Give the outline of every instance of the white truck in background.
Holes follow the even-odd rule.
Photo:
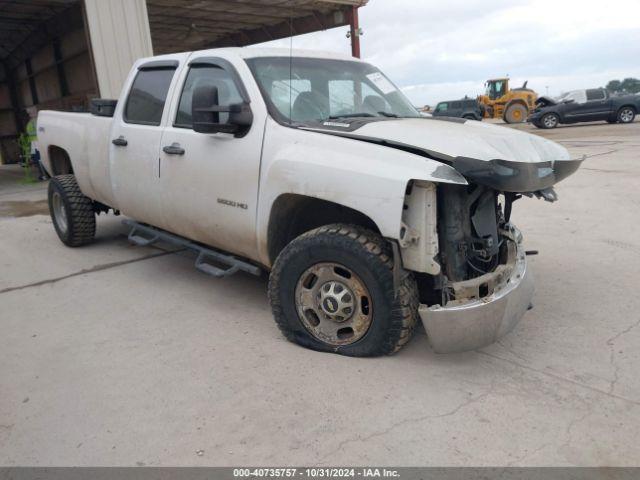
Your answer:
[[[92,113],[41,112],[38,119],[38,137],[44,164],[52,179],[49,188],[49,204],[55,230],[64,243],[75,248],[94,240],[97,213],[113,211],[130,217],[131,241],[140,245],[169,240],[197,251],[196,268],[220,278],[242,270],[254,274],[270,270],[269,297],[275,321],[288,339],[313,349],[359,357],[394,353],[407,342],[419,317],[423,322],[431,345],[437,353],[467,350],[490,344],[512,328],[530,306],[534,288],[520,233],[510,220],[513,202],[523,194],[554,200],[553,185],[575,171],[582,159],[572,160],[566,149],[551,141],[519,131],[470,120],[422,117],[403,95],[376,67],[355,59],[314,52],[228,48],[140,59],[133,67],[118,101],[94,100]]]

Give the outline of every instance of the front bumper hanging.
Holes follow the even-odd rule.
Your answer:
[[[432,306],[420,305],[419,313],[427,333],[428,339],[434,351],[438,353],[451,353],[478,349],[493,343],[511,330],[530,307],[534,292],[533,276],[527,266],[526,257],[521,240],[521,236],[515,227],[511,227],[509,251],[507,262],[495,271],[474,279],[460,282],[454,285],[456,291],[469,293],[466,298],[449,301],[445,306],[438,305]],[[491,293],[482,297],[469,292],[477,292],[486,289]]]

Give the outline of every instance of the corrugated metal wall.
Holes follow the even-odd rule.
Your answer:
[[[18,136],[23,130],[27,120],[24,114],[24,109],[31,106],[36,106],[38,110],[47,109],[70,110],[86,110],[90,98],[98,96],[85,29],[82,20],[81,4],[77,3],[65,13],[65,22],[59,21],[54,30],[43,25],[35,34],[47,31],[46,38],[35,44],[29,52],[21,49],[4,62],[0,72],[0,163],[15,162],[19,160]]]
[[[117,98],[133,63],[139,58],[153,55],[146,0],[85,0],[85,11],[90,34],[92,50],[100,93],[102,98]]]
[[[29,58],[14,70],[13,77],[16,84],[19,102],[22,107],[36,105],[39,110],[46,108],[50,109],[75,110],[86,109],[88,98],[97,94],[94,86],[89,53],[84,29],[76,29],[62,36],[38,50]]]

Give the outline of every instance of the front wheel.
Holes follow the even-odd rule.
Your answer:
[[[81,192],[73,175],[60,175],[52,178],[48,188],[48,200],[50,213],[56,233],[64,244],[71,247],[77,247],[90,243],[94,240],[96,227],[95,214],[92,201]]]
[[[540,120],[540,122],[541,128],[548,129],[556,128],[558,126],[559,122],[559,118],[557,114],[553,113],[546,113]]]
[[[635,110],[631,107],[624,107],[619,110],[617,117],[617,120],[621,123],[632,123],[634,120],[636,115]]]
[[[509,124],[517,123],[521,123],[525,121],[527,117],[528,112],[527,107],[519,103],[508,106],[505,112],[503,120]]]
[[[394,286],[393,261],[389,246],[381,236],[371,231],[352,225],[336,224],[318,228],[302,235],[291,242],[277,258],[269,279],[269,298],[275,321],[287,339],[305,347],[320,351],[334,352],[350,356],[375,356],[395,353],[409,341],[418,316],[418,296],[416,284],[412,275],[406,275]]]

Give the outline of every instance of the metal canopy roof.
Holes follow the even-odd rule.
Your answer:
[[[154,52],[156,54],[226,46],[242,46],[345,25],[349,24],[349,17],[352,7],[364,6],[369,0],[146,0]],[[0,62],[6,61],[11,67],[23,60],[43,44],[58,35],[58,30],[68,29],[70,23],[81,24],[80,0],[0,0]]]
[[[228,46],[243,46],[349,24],[349,17],[352,7],[364,6],[368,0],[146,0],[149,17],[153,47],[156,54]]]
[[[53,32],[49,31],[54,27],[49,22],[79,1],[77,0],[31,0],[27,1],[19,0],[0,0],[0,60],[4,60],[19,49],[31,37],[45,37]]]

